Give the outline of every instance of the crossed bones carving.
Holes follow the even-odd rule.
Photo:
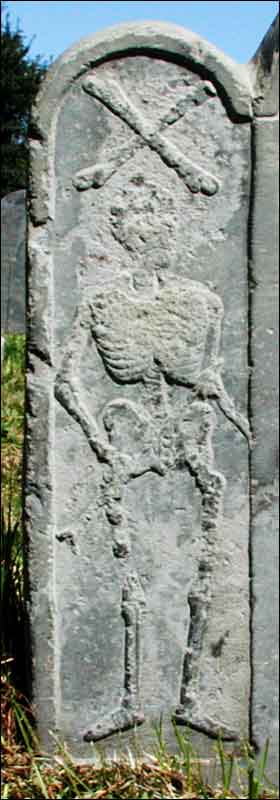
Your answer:
[[[120,84],[115,80],[91,74],[83,83],[83,89],[90,95],[97,99],[118,117],[127,123],[128,127],[136,133],[139,138],[122,146],[104,163],[100,162],[77,173],[73,181],[75,187],[79,190],[102,187],[116,171],[138,151],[147,145],[160,156],[163,162],[169,167],[173,169],[192,193],[200,193],[210,196],[215,194],[219,189],[219,181],[212,175],[186,157],[178,147],[164,136],[162,132],[173,124],[184,115],[189,104],[189,98],[181,98],[176,104],[161,120],[158,129],[154,123],[143,116],[127,96]],[[205,81],[203,93],[195,99],[196,105],[200,104],[206,100],[208,95],[216,92],[211,85]]]

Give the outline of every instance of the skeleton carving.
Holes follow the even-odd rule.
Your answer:
[[[111,533],[113,554],[118,560],[122,583],[121,610],[124,623],[124,641],[125,659],[123,689],[119,706],[97,721],[84,735],[85,741],[93,741],[144,723],[144,713],[141,703],[141,655],[142,629],[146,608],[146,597],[134,562],[126,496],[127,485],[149,471],[163,477],[172,470],[186,470],[192,477],[201,495],[201,536],[199,560],[188,597],[189,624],[181,682],[180,706],[173,712],[177,723],[190,725],[211,735],[233,740],[237,736],[219,719],[209,719],[200,707],[199,692],[202,646],[212,599],[212,573],[214,569],[217,527],[222,508],[226,479],[215,469],[212,436],[217,421],[213,402],[250,444],[249,426],[228,395],[221,377],[222,362],[220,357],[221,331],[224,309],[220,297],[200,281],[177,277],[172,263],[177,230],[177,214],[173,197],[139,174],[133,175],[114,199],[110,212],[111,234],[130,262],[127,271],[118,269],[111,283],[82,296],[69,342],[56,377],[55,390],[56,398],[81,427],[93,452],[103,467],[103,507]],[[83,80],[83,90],[126,124],[129,136],[126,142],[74,176],[73,182],[78,191],[101,188],[144,147],[156,153],[164,165],[175,172],[189,192],[212,196],[221,189],[218,179],[185,156],[168,134],[173,124],[183,117],[190,103],[201,105],[216,92],[208,81],[201,81],[174,102],[155,124],[127,95],[123,85],[117,79],[109,66],[105,75],[95,70]],[[106,405],[100,425],[89,411],[83,397],[80,373],[81,358],[89,340],[101,357],[106,373],[120,388],[120,395]],[[170,399],[171,385],[186,388],[186,403],[175,411]],[[128,400],[125,389],[130,384],[137,385],[137,402]]]
[[[132,270],[125,275],[116,274],[114,283],[91,294],[78,308],[70,343],[65,353],[56,379],[55,396],[82,428],[90,446],[104,467],[103,490],[104,510],[111,529],[113,554],[118,558],[123,578],[121,609],[125,628],[125,665],[123,694],[120,705],[85,733],[85,741],[95,740],[142,723],[145,717],[140,702],[141,627],[145,610],[145,595],[134,565],[125,499],[127,483],[151,470],[161,476],[174,469],[188,469],[200,491],[202,507],[201,526],[202,532],[200,562],[189,596],[190,622],[182,679],[181,704],[174,715],[178,723],[187,723],[214,736],[220,734],[226,739],[235,739],[235,734],[220,721],[207,718],[199,706],[198,684],[201,668],[200,660],[203,639],[211,602],[211,576],[215,555],[216,529],[222,506],[225,480],[214,468],[212,435],[216,422],[215,412],[208,400],[212,400],[250,443],[249,424],[237,410],[225,389],[221,376],[220,346],[223,305],[218,295],[199,281],[178,278],[167,270],[159,257],[158,245],[161,229],[158,223],[158,210],[155,188],[147,182],[143,185],[134,179],[131,194],[124,192],[130,211],[119,217],[117,205],[112,208],[112,234],[144,266],[144,257],[156,268]],[[132,402],[122,396],[108,403],[103,414],[103,431],[89,412],[83,400],[79,376],[80,362],[89,334],[103,361],[105,371],[121,388],[131,383],[138,384],[141,402]],[[172,384],[185,387],[191,398],[180,412],[175,413],[169,401],[169,388]],[[167,213],[171,232],[175,230],[175,218],[167,194],[162,200],[161,224]],[[145,229],[143,252],[136,235],[133,220],[139,209]]]

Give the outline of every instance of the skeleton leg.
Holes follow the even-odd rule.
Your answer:
[[[195,477],[202,495],[202,549],[196,578],[190,592],[188,600],[190,614],[187,647],[184,660],[181,690],[181,703],[174,716],[176,723],[182,725],[188,725],[213,737],[221,736],[225,740],[234,740],[238,738],[237,734],[220,721],[209,718],[204,712],[199,700],[200,694],[199,684],[202,667],[201,660],[203,641],[207,625],[207,620],[210,612],[212,596],[212,574],[214,570],[217,525],[222,503],[225,485],[224,478],[203,461],[196,457],[190,458],[188,464],[190,471]]]
[[[106,715],[89,730],[84,736],[84,740],[88,742],[99,740],[115,733],[130,729],[143,723],[145,718],[140,706],[139,687],[139,676],[140,656],[139,649],[141,614],[142,607],[146,603],[136,574],[132,572],[127,577],[124,584],[122,594],[122,613],[125,625],[124,660],[124,693],[119,706],[110,713]]]
[[[123,588],[122,599],[122,613],[125,624],[125,692],[123,700],[123,708],[130,709],[137,713],[138,722],[144,721],[144,717],[140,709],[140,637],[141,615],[142,610],[145,606],[145,598],[136,573],[131,573],[126,580]]]
[[[107,518],[111,525],[113,544],[113,552],[116,557],[122,560],[122,564],[126,574],[123,585],[122,592],[121,610],[124,623],[124,687],[123,696],[118,707],[98,721],[84,736],[84,741],[96,741],[118,732],[127,730],[143,723],[145,718],[140,705],[140,635],[142,611],[145,605],[145,598],[137,574],[130,566],[130,540],[127,522],[124,510],[122,506],[123,488],[128,477],[123,470],[123,465],[120,458],[115,464],[115,470],[112,466],[106,477],[105,484],[105,506]]]

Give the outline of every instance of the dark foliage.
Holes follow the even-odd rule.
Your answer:
[[[1,14],[2,19],[1,36],[1,102],[0,106],[1,132],[1,154],[2,158],[1,181],[1,197],[13,191],[26,188],[28,169],[28,149],[27,140],[31,109],[40,84],[48,66],[38,55],[33,61],[29,56],[31,41],[26,45],[24,35],[19,27],[12,31],[8,12],[5,12],[5,5],[2,3]]]

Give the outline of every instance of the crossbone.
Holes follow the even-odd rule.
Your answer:
[[[140,138],[123,146],[105,163],[98,163],[77,173],[73,181],[76,188],[82,190],[102,187],[115,172],[140,149],[147,145],[160,156],[163,162],[175,171],[192,193],[200,192],[209,196],[213,195],[219,190],[219,182],[215,177],[187,158],[175,144],[171,142],[162,134],[162,130],[171,125],[185,114],[188,101],[181,98],[173,109],[168,112],[162,119],[158,128],[149,120],[144,117],[133,104],[117,81],[110,79],[101,79],[94,75],[90,75],[84,80],[83,87],[86,92],[104,104],[108,109],[125,122]]]

